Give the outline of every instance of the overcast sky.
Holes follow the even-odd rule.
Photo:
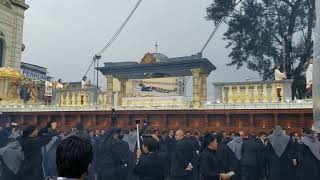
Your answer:
[[[99,51],[122,23],[138,0],[25,0],[31,7],[25,12],[24,41],[26,49],[23,53],[22,61],[42,66],[47,67],[50,74],[56,78],[61,78],[65,81],[76,81],[80,80],[91,61],[93,55]],[[115,42],[103,55],[101,62],[130,61],[140,61],[143,56],[146,52],[154,52],[155,49],[154,44],[158,42],[160,52],[170,57],[183,56],[194,54],[199,51],[209,36],[214,27],[212,22],[206,20],[206,7],[210,4],[211,0],[143,0],[140,6],[131,20]],[[236,67],[227,67],[226,65],[230,60],[228,56],[230,50],[225,48],[226,42],[222,39],[222,35],[226,29],[225,26],[220,29],[203,54],[207,58],[219,68],[209,77],[209,82],[235,81],[242,81],[247,78],[256,77],[255,73],[249,71],[245,69],[235,71]],[[89,78],[94,75],[90,73]]]

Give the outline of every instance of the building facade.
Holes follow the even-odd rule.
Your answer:
[[[0,0],[0,67],[12,67],[16,69],[20,69],[21,63],[21,54],[23,47],[22,40],[23,36],[23,32],[24,14],[25,10],[30,7],[26,4],[25,5],[25,0]]]

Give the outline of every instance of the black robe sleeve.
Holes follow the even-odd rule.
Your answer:
[[[208,154],[204,152],[205,153],[201,153],[200,158],[199,168],[201,173],[205,178],[206,179],[213,179],[211,180],[219,179],[220,175],[219,170],[216,166],[216,168],[211,168],[214,163],[215,165],[215,162],[210,158]]]

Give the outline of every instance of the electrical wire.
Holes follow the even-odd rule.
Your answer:
[[[203,47],[199,53],[200,54],[202,54],[204,50],[205,50],[209,43],[212,39],[216,33],[219,28],[226,18],[226,16],[225,16],[221,18],[215,27],[213,31],[209,37],[209,39],[208,39]],[[228,15],[234,11],[238,5],[239,4],[241,3],[241,0],[237,2],[234,6],[227,14]]]
[[[106,45],[94,56],[92,61],[89,66],[84,76],[86,76],[92,67],[92,66],[95,62],[95,61],[100,59],[102,55],[110,46],[116,39],[119,35],[123,29],[129,21],[141,3],[142,0],[138,0],[138,1],[132,10],[129,15],[125,20],[124,22],[120,27],[115,33]]]

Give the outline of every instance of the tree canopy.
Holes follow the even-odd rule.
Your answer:
[[[265,80],[273,78],[273,74],[275,65],[283,65],[288,78],[294,79],[297,86],[302,86],[304,67],[307,61],[312,54],[313,43],[312,38],[312,30],[314,26],[315,14],[315,0],[214,0],[207,9],[207,19],[213,21],[217,25],[220,21],[224,21],[228,25],[228,29],[224,34],[224,38],[228,43],[227,48],[231,48],[231,52],[229,55],[231,62],[227,65],[234,65],[239,68],[245,65],[251,70],[258,72],[261,77]]]

